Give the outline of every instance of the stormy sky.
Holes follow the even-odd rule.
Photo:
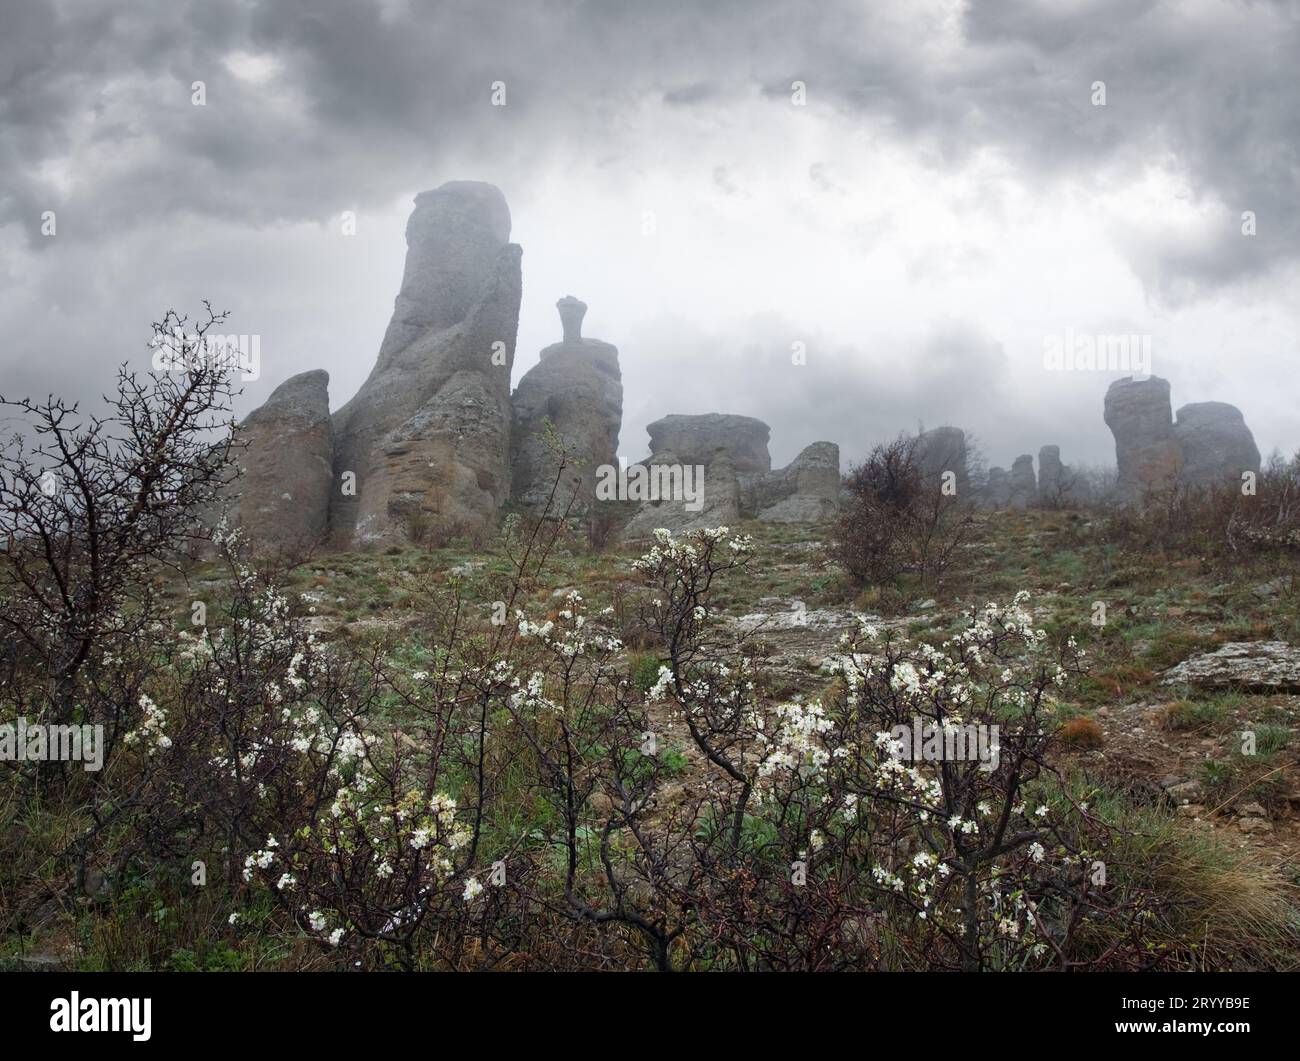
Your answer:
[[[560,334],[554,301],[569,292],[590,303],[585,332],[619,346],[625,385],[624,456],[645,455],[645,423],[671,412],[739,412],[767,420],[778,465],[818,438],[841,443],[845,464],[896,431],[953,422],[976,434],[991,465],[1057,442],[1066,461],[1113,462],[1113,444],[1100,416],[1105,388],[1120,372],[1046,370],[1044,344],[1057,335],[1149,334],[1153,372],[1172,381],[1174,405],[1216,399],[1239,405],[1263,452],[1300,447],[1296,418],[1300,251],[1300,10],[1295,3],[1110,0],[606,2],[207,0],[0,0],[0,393],[94,398],[123,360],[147,368],[149,324],[168,307],[194,311],[204,297],[231,312],[230,330],[261,335],[262,378],[248,382],[238,412],[250,411],[290,374],[324,366],[337,409],[370,372],[401,278],[404,224],[415,193],[456,178],[492,181],[506,193],[523,256],[524,290],[515,381]],[[357,213],[356,235],[342,234],[343,211]],[[193,82],[204,81],[206,105],[193,105]],[[505,106],[493,106],[493,83],[505,84]]]

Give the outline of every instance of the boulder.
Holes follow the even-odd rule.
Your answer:
[[[568,511],[575,516],[589,512],[594,501],[594,486],[598,467],[616,465],[623,396],[617,348],[608,343],[581,337],[581,322],[588,306],[569,295],[557,302],[565,337],[541,351],[539,363],[523,376],[512,397],[514,424],[512,434],[512,498],[519,504],[533,507],[545,504],[556,481],[559,458],[555,443],[565,449],[565,472],[552,504],[553,515]]]
[[[1056,508],[1070,500],[1073,494],[1073,478],[1060,460],[1060,448],[1056,445],[1046,445],[1041,447],[1038,456],[1038,481],[1037,486],[1039,503],[1047,507]]]
[[[1026,454],[1016,457],[1007,479],[1009,494],[1007,504],[1013,508],[1027,508],[1037,501],[1037,484],[1035,476],[1033,456]]]
[[[1300,647],[1279,641],[1230,642],[1211,652],[1194,656],[1168,669],[1161,680],[1164,685],[1186,684],[1206,689],[1231,689],[1266,693],[1283,692],[1300,692]]]
[[[1125,502],[1139,499],[1147,492],[1169,487],[1178,480],[1182,466],[1182,452],[1174,434],[1168,381],[1153,376],[1140,380],[1128,377],[1112,382],[1105,396],[1104,418],[1115,439],[1118,473],[1117,494]]]
[[[1010,501],[1011,489],[1008,473],[1004,468],[996,466],[988,469],[987,478],[982,494],[982,502],[986,507],[998,509],[1007,507]]]
[[[665,528],[676,534],[705,527],[729,526],[734,527],[740,518],[740,495],[739,478],[729,455],[722,451],[706,466],[683,460],[669,450],[662,450],[645,463],[649,467],[665,465],[688,466],[693,469],[703,468],[701,506],[693,507],[684,497],[642,502],[623,529],[621,535],[626,541],[651,537],[656,529]]]
[[[947,471],[954,473],[957,498],[965,498],[970,491],[967,441],[963,430],[951,426],[944,426],[921,432],[916,438],[913,447],[913,455],[926,479],[939,481]]]
[[[711,413],[699,415],[671,414],[647,426],[652,457],[670,451],[681,463],[710,465],[717,457],[725,454],[737,474],[764,473],[772,470],[768,446],[770,427],[756,418],[739,415]]]
[[[838,510],[841,484],[839,447],[833,443],[821,441],[810,444],[785,468],[762,475],[740,477],[743,510],[766,522],[789,523],[820,522],[833,518]]]
[[[1231,483],[1240,483],[1243,471],[1251,471],[1258,475],[1260,468],[1260,453],[1241,412],[1234,405],[1213,401],[1187,404],[1178,410],[1172,432],[1181,450],[1182,462],[1182,481],[1193,485]]]
[[[332,533],[340,545],[360,545],[403,540],[434,526],[476,533],[491,527],[510,492],[510,383],[521,293],[520,247],[509,242],[510,212],[501,191],[482,182],[456,181],[418,195],[406,231],[408,250],[402,284],[374,369],[355,397],[334,415],[335,477],[330,516]],[[349,471],[355,478],[355,493],[347,492]]]
[[[326,538],[332,484],[333,444],[328,395],[329,374],[322,369],[296,374],[276,388],[264,404],[246,417],[236,430],[232,455],[242,474],[229,487],[227,520],[230,527],[239,527],[253,548],[298,552],[315,546]]]

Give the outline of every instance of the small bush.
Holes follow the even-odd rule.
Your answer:
[[[943,476],[926,472],[917,454],[917,438],[902,435],[888,443],[878,445],[863,463],[853,468],[844,482],[850,499],[832,528],[830,554],[859,584],[896,585],[904,575],[914,576],[927,588],[940,582],[960,555],[973,527],[973,504],[970,498],[948,492]]]
[[[1100,724],[1090,717],[1078,716],[1067,721],[1058,732],[1059,738],[1068,746],[1082,750],[1100,748],[1104,743],[1104,737]]]

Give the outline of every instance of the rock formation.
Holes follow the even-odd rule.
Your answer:
[[[1151,491],[1167,488],[1178,482],[1195,486],[1240,481],[1243,471],[1260,471],[1260,453],[1239,409],[1223,402],[1192,403],[1179,408],[1176,422],[1171,414],[1170,383],[1155,376],[1141,381],[1126,378],[1110,384],[1105,401],[1105,419],[1115,438],[1118,470],[1118,492],[1121,500],[1134,501]]]
[[[1181,474],[1182,454],[1173,432],[1169,382],[1161,378],[1153,376],[1140,381],[1129,377],[1112,382],[1105,396],[1104,418],[1115,439],[1118,474],[1117,492],[1122,500],[1135,500],[1148,491],[1169,487]]]
[[[818,522],[831,518],[838,509],[841,486],[838,445],[825,441],[811,443],[786,467],[773,471],[767,446],[770,426],[752,417],[716,413],[699,415],[669,415],[649,425],[651,456],[647,466],[675,465],[704,468],[704,507],[696,512],[676,500],[642,504],[623,529],[623,538],[644,538],[660,526],[678,532],[700,527],[733,524],[743,517],[772,522]]]
[[[581,337],[581,322],[588,306],[569,295],[557,302],[563,329],[563,340],[542,349],[539,363],[523,376],[511,399],[514,420],[512,435],[512,498],[521,505],[536,506],[546,503],[555,482],[559,456],[548,442],[546,425],[549,420],[555,440],[566,449],[566,470],[551,507],[554,513],[582,514],[591,510],[597,467],[616,465],[622,414],[622,389],[617,347],[607,343]]]
[[[1240,411],[1230,404],[1212,401],[1184,405],[1177,412],[1172,431],[1182,453],[1182,481],[1191,484],[1240,483],[1243,471],[1260,472],[1260,453]]]
[[[682,496],[643,502],[623,529],[622,536],[627,539],[648,538],[656,529],[665,528],[676,534],[705,527],[735,526],[740,517],[739,480],[729,453],[721,450],[707,466],[682,460],[672,451],[662,450],[643,463],[650,468],[675,466],[697,476],[697,468],[703,467],[702,480],[694,480],[694,485],[700,489],[697,503]]]
[[[832,518],[838,510],[841,483],[839,447],[833,443],[821,441],[807,446],[786,468],[755,476],[741,476],[742,507],[761,521],[782,523],[819,522]]]
[[[1007,470],[996,466],[988,469],[986,484],[984,488],[982,499],[983,504],[990,508],[1004,508],[1009,504],[1011,496],[1011,488]]]
[[[1009,496],[1007,504],[1013,508],[1028,508],[1037,501],[1037,484],[1035,476],[1033,457],[1028,454],[1016,457],[1008,477]]]
[[[967,442],[963,430],[950,426],[943,426],[922,432],[916,438],[913,451],[914,456],[927,480],[941,480],[945,472],[952,472],[955,477],[956,497],[966,498],[970,491]]]
[[[406,231],[408,249],[402,285],[373,370],[355,397],[334,416],[335,477],[330,516],[332,533],[342,545],[404,540],[431,525],[476,532],[491,525],[510,491],[510,382],[521,292],[520,247],[508,242],[511,222],[508,207],[499,189],[481,182],[456,181],[418,195]],[[348,492],[347,472],[355,475],[355,493]]]
[[[237,427],[233,456],[242,473],[227,491],[229,526],[240,528],[250,543],[259,548],[297,552],[318,544],[326,538],[332,483],[333,442],[328,399],[328,372],[314,369],[291,377],[274,390],[268,400]]]
[[[671,414],[647,426],[652,456],[671,451],[681,463],[709,465],[719,455],[726,454],[737,474],[769,472],[771,465],[768,443],[771,434],[769,426],[756,418],[739,415],[711,413],[699,415]]]
[[[1210,652],[1190,657],[1167,670],[1161,680],[1164,685],[1189,685],[1205,689],[1226,689],[1265,693],[1300,692],[1300,648],[1285,642],[1274,641],[1229,642]]]
[[[1060,458],[1060,448],[1056,445],[1046,445],[1040,448],[1038,456],[1038,476],[1037,489],[1039,502],[1047,507],[1058,507],[1067,501],[1072,494],[1072,479]]]

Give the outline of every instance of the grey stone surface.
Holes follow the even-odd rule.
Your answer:
[[[1209,689],[1237,689],[1266,692],[1300,692],[1300,647],[1279,641],[1230,642],[1211,652],[1194,656],[1168,669],[1161,680],[1166,685],[1186,684]]]
[[[1037,486],[1032,455],[1025,454],[1017,457],[1007,478],[1009,494],[1007,504],[1013,508],[1024,508],[1033,505],[1037,498]]]
[[[1104,418],[1114,437],[1118,472],[1117,492],[1121,500],[1128,501],[1139,499],[1148,492],[1168,488],[1178,480],[1182,467],[1182,454],[1173,430],[1169,382],[1161,378],[1152,376],[1142,380],[1126,377],[1111,383],[1105,397]]]
[[[1191,484],[1241,483],[1242,472],[1251,471],[1258,474],[1260,469],[1260,453],[1242,414],[1235,406],[1221,402],[1210,401],[1184,405],[1178,410],[1173,432],[1182,452],[1182,481]]]
[[[965,498],[970,492],[967,443],[964,431],[954,426],[942,426],[921,432],[914,441],[913,455],[927,480],[939,480],[945,472],[954,472],[957,498]]]
[[[833,518],[838,510],[841,481],[839,447],[833,443],[821,441],[808,446],[785,468],[755,477],[741,476],[743,511],[754,513],[758,519],[767,522],[792,523],[809,523],[820,522]]]
[[[1009,476],[1007,470],[999,466],[995,466],[988,469],[986,482],[982,492],[981,501],[986,507],[998,509],[1004,508],[1009,504],[1011,496],[1011,488]]]
[[[548,442],[546,425],[549,420],[556,440],[566,451],[566,465],[551,508],[555,515],[567,510],[576,515],[588,512],[593,504],[596,469],[603,465],[615,465],[622,418],[623,393],[617,348],[608,343],[581,337],[581,323],[587,305],[569,295],[557,302],[565,338],[541,351],[539,363],[523,376],[512,397],[514,424],[512,435],[512,498],[521,505],[538,506],[546,502],[556,481],[559,456]]]
[[[239,528],[254,548],[300,551],[326,540],[332,480],[333,441],[328,401],[328,372],[314,369],[291,377],[274,390],[266,402],[238,425],[233,456],[242,473],[228,491],[228,523]]]
[[[332,534],[341,545],[359,545],[402,540],[426,525],[475,532],[491,527],[510,491],[510,375],[513,362],[521,291],[520,248],[509,242],[510,214],[503,195],[494,185],[457,180],[418,195],[406,231],[408,250],[402,284],[374,369],[354,398],[334,415],[335,477],[330,516]],[[343,472],[355,472],[357,494],[349,498],[340,488]]]
[[[1060,498],[1063,490],[1064,468],[1060,459],[1060,447],[1055,445],[1046,445],[1040,448],[1038,458],[1038,491],[1040,499],[1046,503],[1051,503],[1056,499]]]
[[[656,529],[665,528],[676,534],[700,528],[723,526],[735,527],[740,518],[740,497],[739,478],[729,455],[724,452],[717,455],[713,461],[704,466],[703,507],[692,512],[683,499],[673,499],[642,503],[625,526],[621,535],[624,540],[638,540],[650,537]],[[646,463],[653,466],[658,464],[679,465],[699,463],[682,460],[671,451],[662,450]]]
[[[683,463],[708,465],[725,453],[737,474],[771,471],[771,462],[768,447],[770,427],[762,421],[752,417],[730,414],[709,413],[694,415],[671,414],[647,426],[652,457],[670,451]]]

